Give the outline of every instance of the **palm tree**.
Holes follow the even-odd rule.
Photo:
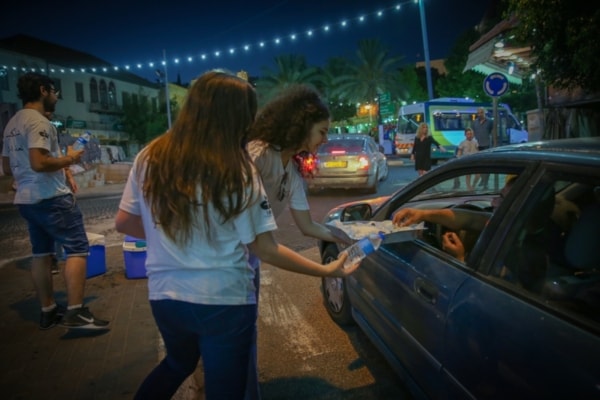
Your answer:
[[[340,76],[347,74],[348,59],[341,57],[333,57],[328,59],[324,68],[320,70],[320,79],[318,83],[318,88],[327,102],[331,112],[333,121],[342,121],[353,117],[356,113],[355,103],[348,100],[340,98],[336,90],[335,79]]]
[[[406,92],[400,80],[400,75],[399,71],[402,57],[389,57],[389,52],[378,39],[367,39],[359,41],[356,54],[358,58],[357,63],[350,63],[346,69],[346,73],[334,79],[335,90],[334,92],[338,97],[354,103],[372,102],[380,93],[390,92],[393,99],[397,98],[400,94]]]
[[[260,105],[264,104],[273,98],[284,89],[295,84],[306,84],[317,87],[320,79],[319,69],[315,67],[309,67],[303,55],[287,54],[289,55],[281,55],[274,58],[277,69],[273,71],[267,67],[262,68],[262,77],[255,83]]]

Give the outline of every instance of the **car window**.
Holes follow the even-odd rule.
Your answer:
[[[504,172],[488,174],[488,184],[487,189],[478,185],[481,180],[481,173],[462,173],[440,181],[429,186],[402,205],[396,208],[391,217],[399,210],[403,208],[434,209],[451,209],[470,223],[459,229],[455,229],[436,223],[425,221],[425,229],[419,234],[418,239],[427,244],[445,253],[443,245],[443,236],[450,231],[454,232],[460,239],[465,249],[464,259],[458,260],[463,262],[469,258],[486,226],[487,222],[491,217],[495,207],[500,207],[503,198],[507,193],[503,190],[507,181],[517,177],[513,174]]]
[[[368,143],[368,148],[369,152],[373,153],[377,152],[377,147],[374,141],[373,140],[369,140]]]
[[[553,176],[549,174],[532,192],[527,204],[513,226],[504,249],[491,272],[493,278],[498,279],[511,290],[517,291],[569,318],[576,319],[600,328],[600,258],[598,254],[600,243],[600,181],[572,177],[565,179],[565,173]]]
[[[502,189],[508,177],[515,174],[499,173],[488,174],[487,183],[487,187],[482,186],[483,180],[483,174],[473,173],[464,173],[453,178],[444,180],[432,186],[415,197],[415,200],[424,200],[430,198],[437,198],[463,196],[477,196],[481,195],[488,196],[484,198],[490,199],[495,196],[499,196]],[[491,203],[486,206],[492,206]]]

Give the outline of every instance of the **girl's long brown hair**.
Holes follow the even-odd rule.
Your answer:
[[[242,212],[254,197],[252,193],[248,196],[247,188],[252,186],[252,164],[244,148],[247,133],[254,120],[257,109],[257,101],[254,89],[248,82],[231,74],[219,71],[210,71],[200,76],[190,88],[187,98],[170,130],[150,143],[141,156],[147,167],[144,175],[143,194],[150,207],[155,223],[160,225],[166,236],[181,247],[190,242],[200,206],[204,217],[206,235],[210,239],[208,207],[211,203],[220,214],[224,222]],[[201,188],[201,199],[197,196]]]

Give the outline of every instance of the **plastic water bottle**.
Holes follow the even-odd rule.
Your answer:
[[[77,139],[73,145],[73,150],[75,150],[75,151],[84,149],[86,144],[89,142],[91,135],[90,131],[86,131],[78,138]]]
[[[347,248],[343,250],[340,254],[344,253],[348,253],[348,257],[344,264],[344,267],[347,268],[359,262],[379,248],[385,236],[383,232],[373,233],[361,239]]]

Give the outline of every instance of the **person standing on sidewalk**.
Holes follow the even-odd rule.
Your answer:
[[[330,111],[315,90],[305,85],[296,85],[288,88],[260,110],[249,134],[248,151],[260,174],[274,217],[278,218],[288,206],[298,229],[306,236],[331,242],[342,242],[327,227],[313,220],[304,188],[302,158],[297,158],[298,154],[315,154],[321,144],[326,143],[330,125]],[[249,373],[253,376],[247,382],[258,384],[258,370],[255,338]],[[256,270],[255,283],[258,298],[260,282],[260,264],[257,257],[251,253],[250,259]],[[248,387],[245,400],[261,399],[258,385],[254,387]]]
[[[257,323],[257,289],[254,284],[256,271],[249,259],[249,253],[255,254],[263,261],[280,268],[307,275],[345,277],[357,269],[358,263],[346,269],[342,266],[348,255],[324,265],[313,261],[278,243],[272,233],[277,227],[260,177],[246,149],[246,141],[257,110],[256,94],[251,84],[235,75],[214,69],[203,74],[193,84],[172,128],[154,140],[137,155],[130,173],[115,220],[116,231],[135,237],[145,238],[147,245],[146,268],[151,309],[165,346],[166,356],[145,379],[135,395],[135,399],[170,399],[185,379],[194,372],[201,356],[203,361],[206,400],[243,399],[248,379],[248,369]]]
[[[470,154],[474,154],[478,152],[478,142],[474,137],[474,133],[472,128],[466,128],[464,132],[466,138],[458,144],[456,155],[459,158]],[[471,175],[466,175],[465,178],[466,182],[467,190],[473,190],[473,186],[477,181],[480,175],[476,175],[473,184],[471,181]],[[454,186],[453,189],[458,189],[460,185],[459,178],[457,177],[454,182]]]
[[[481,151],[490,148],[491,140],[491,136],[493,129],[493,122],[486,117],[486,110],[482,107],[477,108],[477,118],[473,122],[471,127],[473,130],[475,138],[478,144],[478,150]],[[489,174],[480,174],[481,180],[479,185],[485,189],[488,187]]]
[[[65,156],[61,155],[56,132],[45,113],[53,113],[58,99],[58,93],[52,80],[47,76],[35,73],[27,73],[18,79],[18,92],[24,106],[9,120],[3,135],[2,163],[5,173],[13,175],[17,183],[14,202],[23,218],[27,221],[33,257],[31,271],[36,292],[41,305],[40,329],[48,329],[59,323],[64,327],[76,329],[108,329],[109,322],[95,318],[83,303],[89,245],[83,223],[83,217],[65,180],[64,168],[77,162],[84,151],[74,151]],[[67,258],[64,273],[68,303],[66,310],[55,303],[51,270],[51,256],[54,252],[55,240],[63,243]]]
[[[419,126],[414,140],[412,152],[410,160],[415,162],[415,169],[418,173],[418,176],[421,176],[431,169],[432,164],[431,155],[431,148],[434,144],[440,151],[444,152],[447,150],[439,144],[429,133],[429,128],[427,123],[423,122]]]

